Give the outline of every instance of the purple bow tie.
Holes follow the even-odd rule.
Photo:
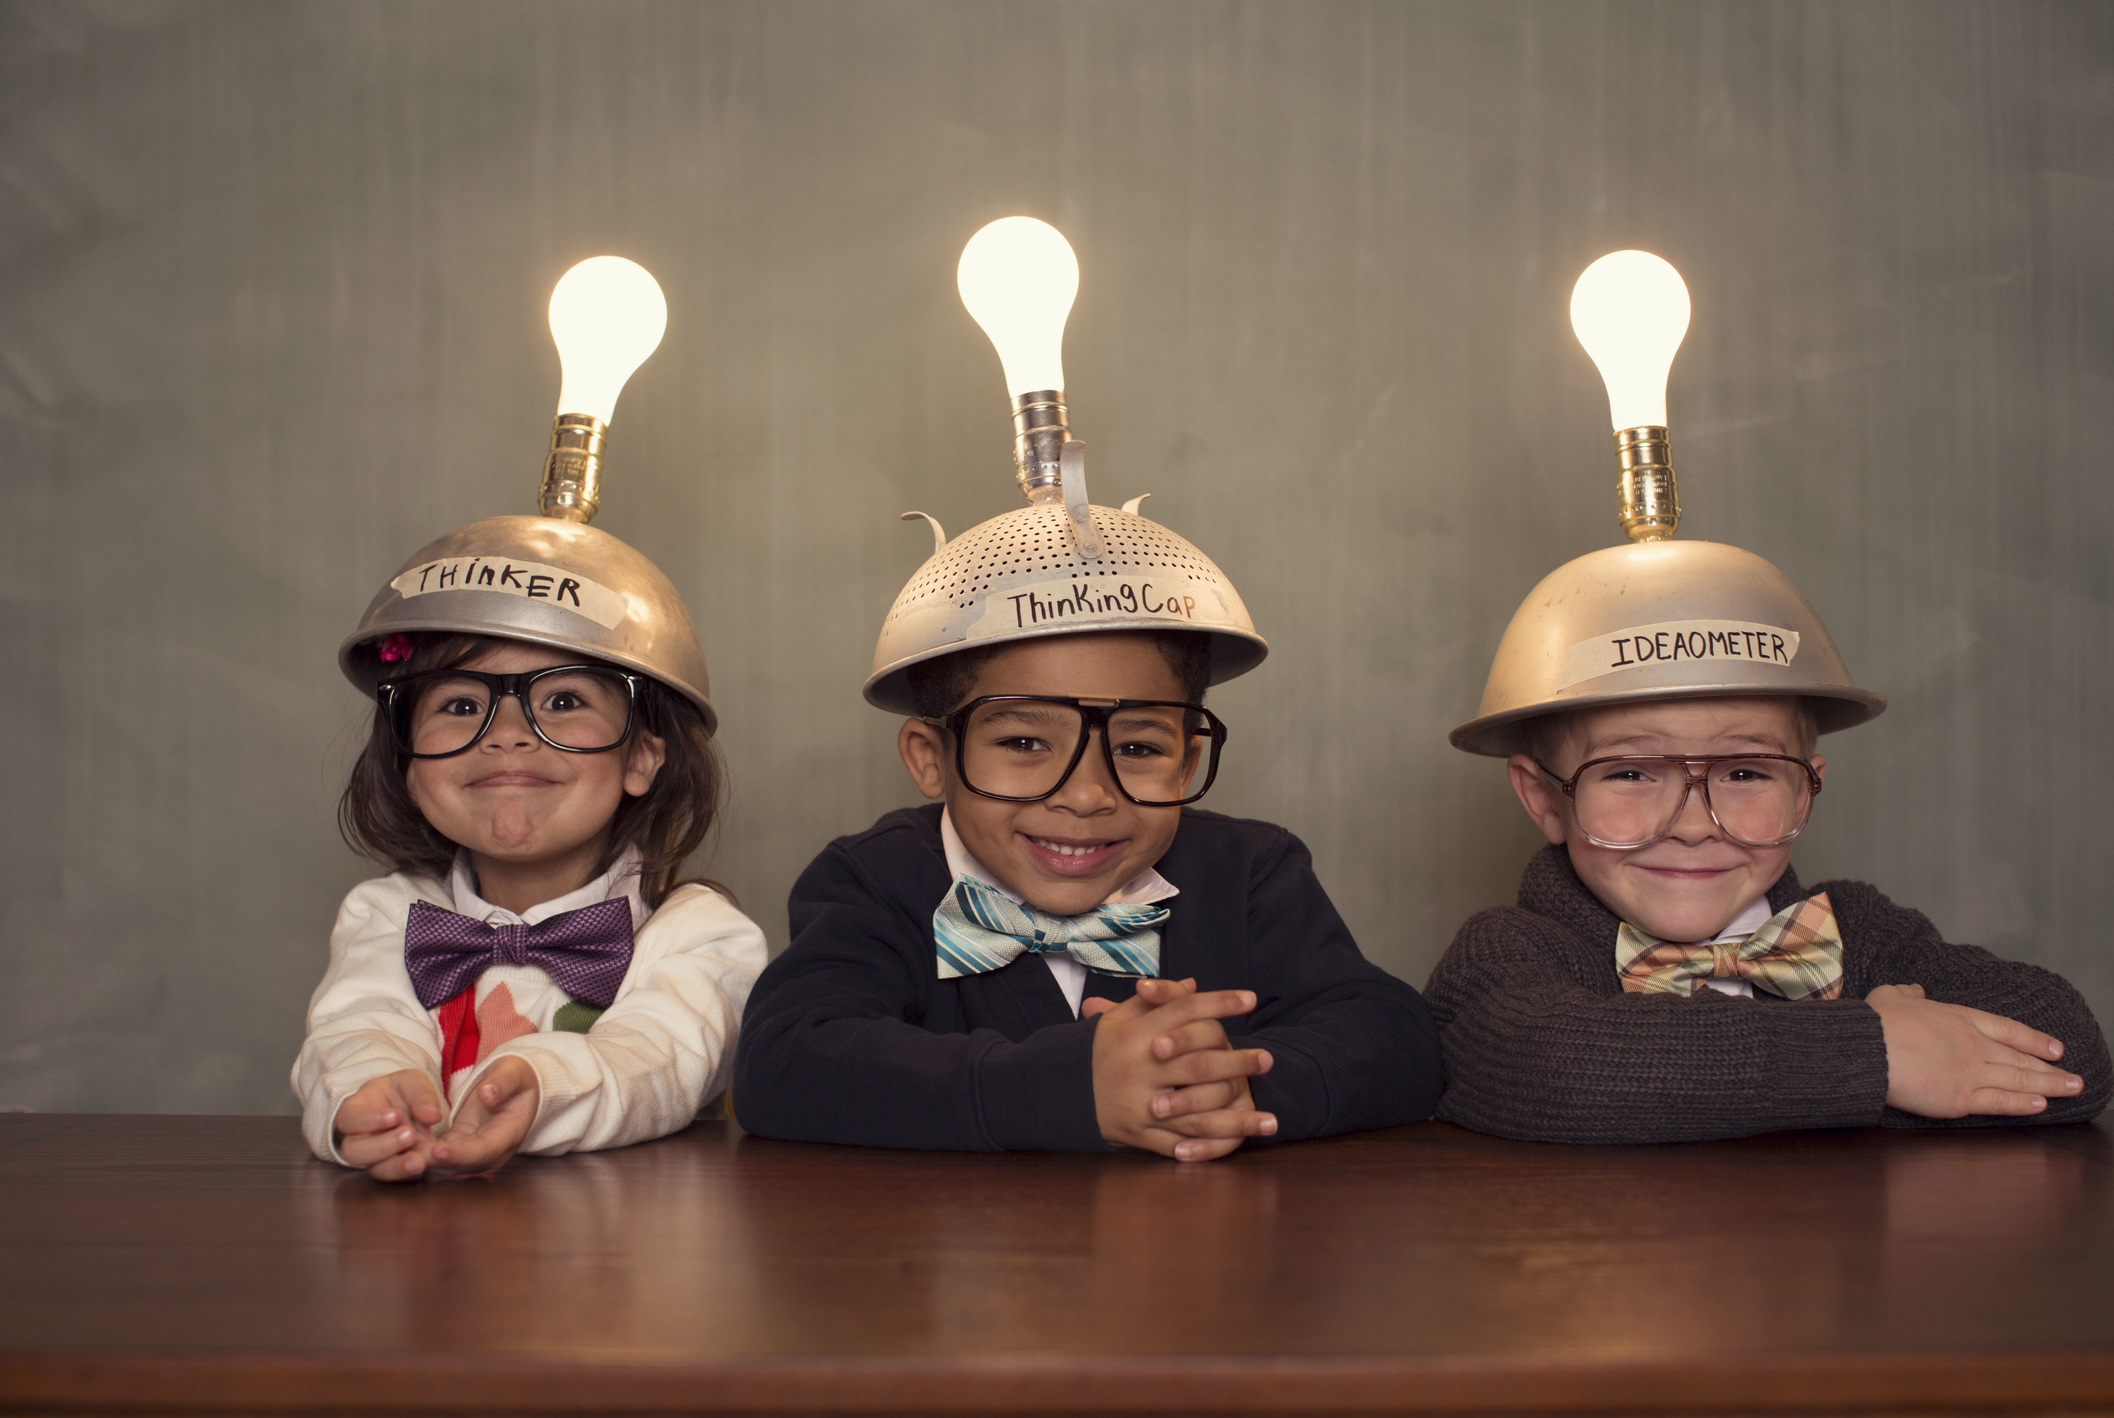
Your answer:
[[[617,898],[586,908],[564,913],[532,925],[493,925],[419,901],[411,904],[405,934],[405,963],[420,1004],[430,1010],[474,984],[491,965],[537,965],[574,999],[605,1008],[612,1003],[629,967],[633,951],[631,906],[627,898]]]

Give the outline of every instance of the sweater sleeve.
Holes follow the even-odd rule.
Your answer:
[[[1959,1119],[1931,1119],[1888,1108],[1880,1120],[1886,1126],[1913,1128],[2012,1126],[2084,1121],[2098,1115],[2114,1090],[2114,1074],[2104,1036],[2080,993],[2060,976],[2030,963],[2001,959],[1983,948],[1946,942],[1928,919],[1915,910],[1897,905],[1874,887],[1855,881],[1830,881],[1815,889],[1827,892],[1846,941],[1855,942],[1850,958],[1853,990],[1860,996],[1881,985],[1922,984],[1928,998],[2016,1020],[2060,1040],[2066,1046],[2061,1066],[2083,1079],[2085,1085],[2076,1097],[2052,1100],[2041,1114],[2025,1117],[1977,1115]]]
[[[1250,981],[1259,1001],[1243,1032],[1230,1038],[1235,1047],[1268,1049],[1273,1068],[1249,1083],[1256,1107],[1278,1117],[1280,1142],[1408,1123],[1430,1116],[1439,1095],[1442,1074],[1438,1036],[1427,1007],[1415,989],[1365,960],[1315,875],[1307,848],[1289,833],[1282,833],[1280,848],[1257,860],[1249,901]]]
[[[362,883],[345,898],[332,933],[329,964],[310,1002],[305,1040],[292,1069],[291,1083],[303,1106],[303,1135],[317,1157],[347,1165],[335,1148],[333,1124],[340,1105],[357,1089],[373,1079],[404,1070],[423,1072],[441,1095],[439,1039],[429,1014],[417,999],[402,962],[403,932],[408,905],[417,898],[401,874]]]
[[[1858,1000],[1780,1004],[1700,992],[1693,998],[1622,993],[1614,982],[1612,956],[1600,963],[1608,979],[1590,984],[1575,971],[1560,924],[1520,908],[1498,908],[1470,917],[1435,970],[1425,990],[1442,1035],[1447,1085],[1437,1116],[1480,1131],[1543,1141],[1639,1143],[1727,1138],[1778,1130],[1872,1125],[1880,1120],[1887,1086],[1885,1048],[1878,1014]]]
[[[740,1125],[751,1132],[783,1139],[925,1149],[1106,1149],[1095,1117],[1091,1063],[1094,1020],[1052,1025],[1015,1044],[993,1029],[938,1034],[920,1025],[925,984],[936,972],[929,917],[918,920],[867,876],[864,866],[842,844],[833,844],[802,874],[789,899],[793,944],[763,973],[745,1015],[732,1099]]]
[[[666,1135],[689,1125],[703,1103],[724,1088],[742,1008],[768,954],[761,930],[720,894],[695,883],[672,893],[639,930],[632,965],[616,998],[586,1033],[543,1031],[521,1036],[495,1049],[460,1089],[465,1098],[499,1057],[519,1056],[533,1067],[541,1087],[538,1114],[520,1150],[534,1156],[617,1147]]]

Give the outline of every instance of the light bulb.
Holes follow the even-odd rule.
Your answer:
[[[1001,358],[1010,394],[1063,390],[1062,345],[1064,325],[1077,293],[1079,277],[1077,259],[1065,238],[1051,225],[1030,217],[1016,216],[993,221],[975,234],[965,246],[958,267],[958,288],[966,308],[991,339]]]
[[[565,273],[552,292],[548,320],[561,359],[562,381],[556,414],[584,414],[604,424],[611,422],[616,401],[628,378],[658,346],[666,329],[667,306],[659,285],[644,268],[620,256],[600,256],[580,262]]]
[[[1607,254],[1589,266],[1576,283],[1571,302],[1571,318],[1576,335],[1601,372],[1608,391],[1612,428],[1617,431],[1644,426],[1663,427],[1667,424],[1666,390],[1671,363],[1688,327],[1691,311],[1689,294],[1678,272],[1662,258],[1644,251],[1626,250]]]

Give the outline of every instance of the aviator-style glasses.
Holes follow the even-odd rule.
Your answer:
[[[1227,733],[1225,725],[1202,706],[1173,701],[1001,695],[980,697],[947,716],[922,720],[942,728],[953,738],[956,771],[964,786],[983,797],[1012,802],[1035,802],[1049,798],[1063,787],[1086,753],[1089,739],[1098,735],[1112,781],[1130,803],[1148,807],[1182,806],[1200,800],[1212,786]],[[1202,787],[1185,793],[1209,741]]]
[[[1597,847],[1627,850],[1651,845],[1671,835],[1692,791],[1700,789],[1709,818],[1733,842],[1750,847],[1776,847],[1795,839],[1803,830],[1823,781],[1808,761],[1787,755],[1696,756],[1625,755],[1587,761],[1567,781],[1536,759],[1537,766],[1572,800],[1580,832]]]
[[[529,727],[542,742],[565,753],[598,753],[617,748],[631,736],[640,677],[604,666],[562,665],[524,673],[498,674],[459,669],[427,671],[381,682],[376,691],[399,748],[415,759],[437,759],[460,755],[476,745],[491,728],[501,700],[511,694],[520,704]]]

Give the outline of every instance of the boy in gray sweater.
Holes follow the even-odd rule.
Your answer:
[[[1552,1142],[1655,1142],[1733,1137],[1781,1129],[1875,1125],[1925,1127],[2079,1121],[2098,1114],[2114,1087],[2105,1040],[2078,992],[2052,972],[1944,940],[1928,919],[1859,881],[1801,884],[1789,861],[1826,774],[1815,736],[1872,718],[1885,700],[1853,685],[1826,631],[1796,588],[1770,563],[1724,544],[1661,541],[1598,551],[1557,570],[1526,599],[1500,646],[1479,717],[1451,735],[1457,748],[1505,758],[1513,791],[1550,844],[1528,862],[1517,904],[1471,916],[1432,975],[1425,995],[1441,1030],[1448,1085],[1437,1116],[1481,1131]]]

